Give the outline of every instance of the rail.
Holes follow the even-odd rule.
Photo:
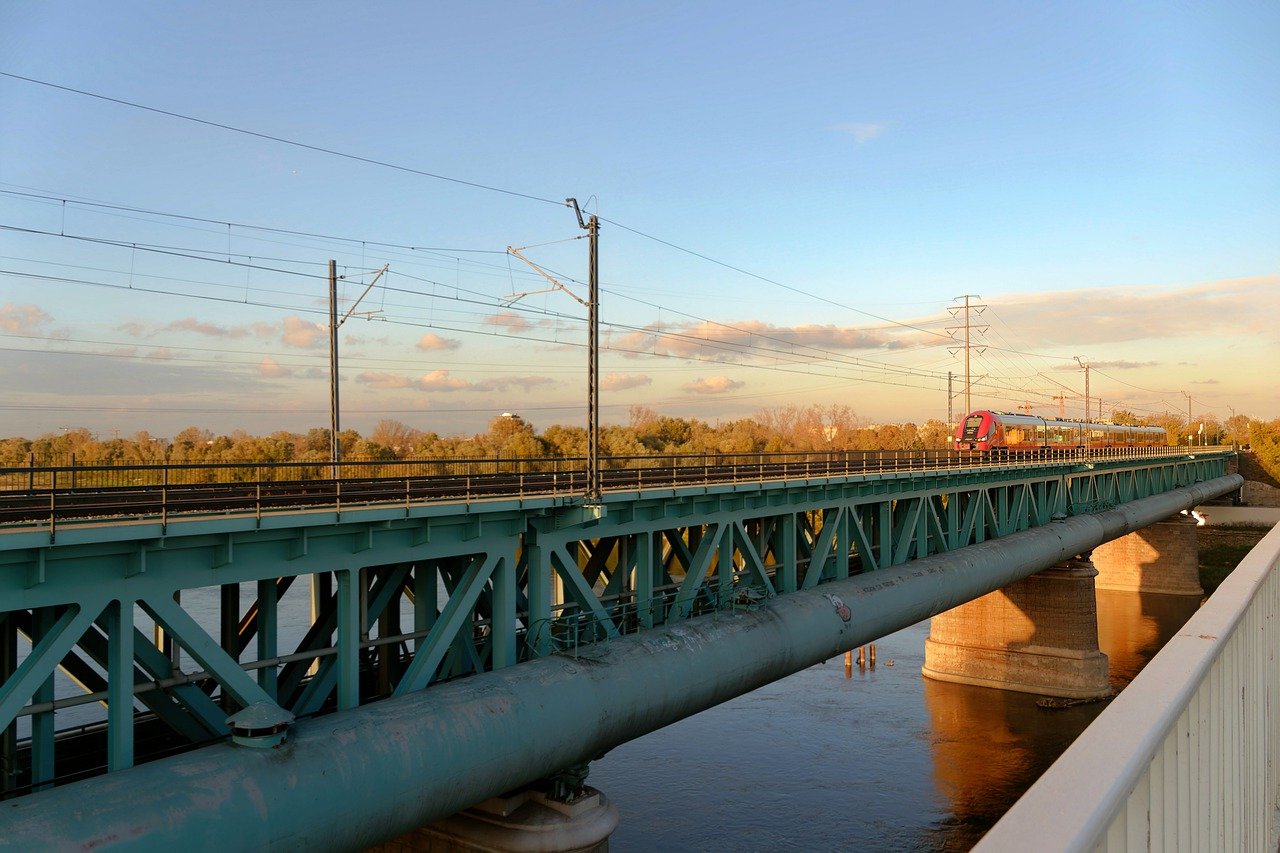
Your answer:
[[[386,503],[463,502],[487,498],[582,495],[587,485],[584,458],[348,460],[333,465],[329,461],[213,463],[169,463],[136,465],[78,464],[73,456],[68,465],[40,466],[35,465],[0,467],[0,525],[47,525],[52,535],[61,522],[98,518],[160,518],[163,524],[172,516],[200,513],[265,512],[319,507],[336,508]],[[1156,447],[1067,449],[1001,454],[989,451],[846,451],[750,454],[711,454],[607,457],[602,460],[602,486],[611,491],[827,477],[857,474],[941,470],[996,464],[1073,464],[1106,460],[1189,456],[1187,449]]]
[[[1274,710],[1280,698],[1280,525],[1252,550],[1207,602],[976,847],[976,851],[1069,850],[1165,850],[1170,849],[1275,851],[1280,840],[1280,735],[1276,731]]]

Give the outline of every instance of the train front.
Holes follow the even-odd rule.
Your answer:
[[[971,413],[958,425],[955,438],[955,449],[962,450],[988,450],[997,445],[998,420],[991,411],[976,411]]]

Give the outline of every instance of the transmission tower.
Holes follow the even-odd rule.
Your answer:
[[[986,325],[975,325],[973,321],[976,317],[980,317],[987,308],[985,304],[972,301],[982,298],[975,294],[966,294],[955,298],[957,302],[963,299],[963,304],[949,307],[948,311],[954,319],[958,319],[963,311],[963,324],[944,329],[954,340],[957,332],[964,331],[963,346],[949,347],[949,350],[953,355],[962,348],[964,352],[965,378],[964,385],[965,413],[973,412],[971,400],[972,379],[971,368],[971,352],[976,350],[979,355],[985,352],[986,346],[972,344],[973,333],[984,334],[990,327]]]

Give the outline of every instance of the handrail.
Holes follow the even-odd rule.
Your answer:
[[[1275,850],[1280,836],[1280,739],[1274,735],[1274,708],[1280,700],[1280,664],[1274,651],[1280,642],[1280,529],[1278,525],[1251,551],[1198,612],[1013,807],[974,849],[987,852],[1051,847],[1057,851],[1174,849]]]

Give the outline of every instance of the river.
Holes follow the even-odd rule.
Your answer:
[[[799,850],[953,851],[969,849],[1107,705],[1104,701],[1051,710],[1036,706],[1037,696],[926,680],[921,674],[928,621],[878,640],[876,666],[846,673],[842,657],[833,659],[619,747],[592,765],[590,782],[619,807],[622,821],[611,839],[612,851]],[[1098,591],[1099,646],[1109,659],[1111,685],[1120,691],[1199,606],[1198,598]]]

